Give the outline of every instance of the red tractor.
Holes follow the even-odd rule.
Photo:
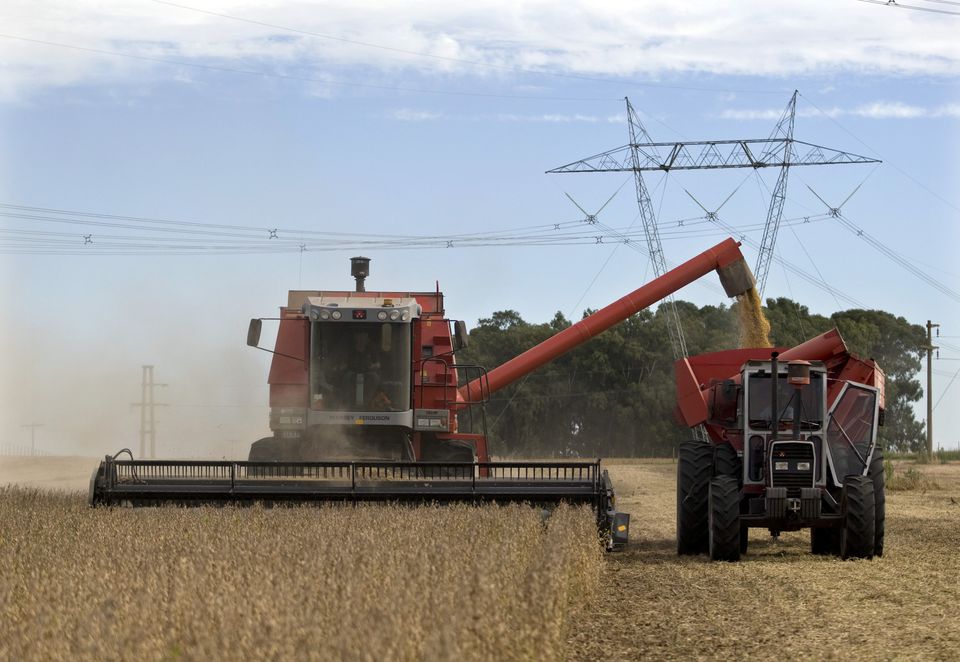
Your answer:
[[[677,491],[677,551],[681,555],[707,552],[712,560],[736,561],[747,549],[749,527],[767,528],[775,537],[782,531],[811,529],[811,551],[816,554],[836,554],[846,558],[870,558],[883,554],[885,521],[883,451],[877,444],[877,431],[884,418],[884,374],[876,362],[851,355],[838,331],[832,330],[790,349],[743,349],[706,354],[679,360],[675,366],[679,418],[689,427],[704,425],[710,442],[687,442],[679,448]]]

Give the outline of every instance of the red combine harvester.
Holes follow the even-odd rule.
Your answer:
[[[873,360],[864,360],[850,353],[836,329],[789,349],[744,349],[711,353],[680,360],[675,365],[679,418],[689,427],[704,425],[711,441],[682,443],[679,453],[677,492],[677,547],[679,555],[707,552],[712,560],[737,560],[746,552],[749,527],[768,528],[774,537],[783,531],[811,528],[811,551],[816,554],[838,554],[845,558],[871,558],[884,552],[885,501],[882,449],[877,446],[877,428],[882,425],[884,402],[884,374]]]
[[[615,511],[613,489],[607,472],[596,462],[490,462],[482,412],[474,415],[473,405],[481,405],[494,393],[555,358],[712,271],[717,271],[728,296],[743,294],[755,285],[736,241],[729,238],[491,371],[456,362],[456,353],[467,344],[464,322],[447,319],[442,292],[365,291],[369,259],[352,259],[356,291],[291,291],[278,319],[279,327],[269,379],[272,435],[252,444],[247,462],[124,460],[108,456],[91,478],[90,503],[160,503],[360,501],[518,501],[547,505],[562,502],[591,504],[611,548],[626,543],[629,516]],[[248,332],[247,344],[257,347],[263,320],[253,319]]]

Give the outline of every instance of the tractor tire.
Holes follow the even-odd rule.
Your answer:
[[[811,553],[815,555],[820,555],[827,556],[840,554],[840,533],[838,529],[830,528],[811,528]]]
[[[874,554],[875,536],[875,505],[873,485],[870,477],[856,475],[847,477],[844,483],[842,495],[842,502],[844,517],[844,525],[840,533],[840,554],[843,559],[858,558],[872,558]]]
[[[740,534],[739,546],[741,555],[746,554],[748,549],[749,543],[749,527],[741,527]]]
[[[713,476],[733,476],[737,481],[739,487],[742,483],[742,461],[738,456],[736,450],[729,444],[717,444],[714,449],[714,467]]]
[[[708,550],[708,496],[713,464],[713,450],[711,444],[696,441],[682,443],[679,448],[677,476],[677,555],[694,555],[704,553]]]
[[[740,496],[736,480],[731,476],[718,476],[711,481],[709,488],[708,547],[711,560],[718,561],[739,561],[741,553]]]
[[[874,495],[875,513],[874,556],[882,557],[884,549],[885,525],[885,478],[883,449],[877,447],[872,458],[868,474],[873,484]]]
[[[289,453],[289,442],[285,443],[275,437],[271,436],[258,440],[251,445],[248,457],[248,461],[253,462],[268,462],[279,461],[289,459],[284,455]],[[274,473],[268,469],[249,467],[247,475],[251,477],[260,476],[270,476]]]

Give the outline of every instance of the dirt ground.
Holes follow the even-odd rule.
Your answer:
[[[610,462],[620,509],[632,513],[630,549],[609,557],[598,604],[578,624],[568,639],[571,660],[689,659],[958,659],[960,655],[960,464],[918,466],[919,470],[936,480],[940,489],[923,492],[888,492],[885,556],[871,561],[847,561],[810,555],[808,532],[783,533],[776,541],[764,530],[751,530],[749,551],[740,563],[711,563],[705,557],[677,558],[675,551],[675,464],[669,460]]]
[[[782,658],[791,659],[957,659],[960,648],[960,463],[915,467],[938,484],[938,489],[888,492],[886,554],[872,561],[846,561],[809,555],[809,533],[787,533],[773,540],[765,530],[752,530],[749,551],[740,564],[711,563],[704,557],[678,558],[675,553],[675,464],[670,460],[624,460],[607,462],[617,490],[619,508],[631,513],[631,545],[626,552],[607,555],[598,598],[575,619],[567,634],[567,658],[578,660]],[[0,458],[0,484],[13,483],[49,488],[85,491],[97,460],[85,458]]]
[[[101,459],[84,457],[18,457],[0,456],[0,486],[10,484],[54,490],[87,491],[92,473]]]

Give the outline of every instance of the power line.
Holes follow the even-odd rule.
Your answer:
[[[915,5],[910,5],[902,4],[894,0],[858,0],[856,1],[872,4],[919,11],[935,13],[960,16],[960,12],[923,7]],[[955,4],[951,3],[943,2],[943,4]]]
[[[955,380],[960,373],[960,367],[954,373],[944,390],[933,407],[933,410],[935,410],[949,390]]]
[[[887,159],[875,149],[864,141],[832,116],[821,108],[809,98],[801,93],[806,102],[812,106],[824,117],[835,124],[835,125],[877,156],[883,159],[884,163],[892,167],[899,173],[932,196],[936,198],[944,204],[960,213],[960,206],[957,205],[931,189],[922,182],[914,177],[907,171],[901,168],[895,163]]]

